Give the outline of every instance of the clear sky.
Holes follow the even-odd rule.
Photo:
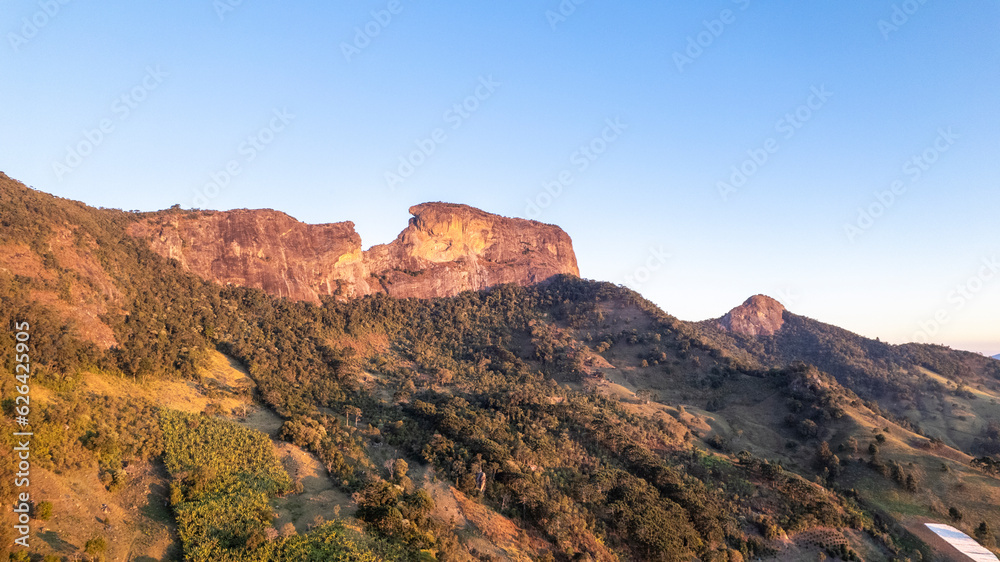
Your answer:
[[[754,293],[772,294],[795,312],[891,342],[925,340],[992,354],[1000,352],[1000,11],[996,1],[870,0],[765,3],[758,0],[678,2],[580,0],[275,2],[260,0],[131,1],[5,0],[0,18],[0,170],[42,191],[106,207],[152,210],[174,205],[218,209],[271,207],[310,223],[354,220],[366,246],[389,241],[405,226],[410,204],[436,200],[471,204],[492,212],[559,224],[573,237],[583,277],[630,284],[670,313],[690,321],[719,316]]]

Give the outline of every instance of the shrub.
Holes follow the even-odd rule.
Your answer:
[[[35,513],[34,511],[35,518],[44,521],[48,521],[51,517],[53,513],[53,504],[48,501],[43,501],[35,506]]]
[[[955,507],[949,507],[949,516],[954,522],[958,522],[962,520],[963,516],[962,512]]]
[[[95,556],[101,556],[107,549],[107,542],[102,536],[98,536],[88,540],[85,544],[85,551],[88,555]]]

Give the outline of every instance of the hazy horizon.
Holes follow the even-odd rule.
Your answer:
[[[353,221],[366,246],[391,241],[406,223],[408,206],[426,201],[465,203],[490,212],[557,224],[571,235],[584,277],[629,285],[671,314],[688,321],[719,317],[754,293],[770,294],[796,313],[891,343],[925,341],[992,355],[1000,352],[1000,278],[998,274],[1000,106],[997,102],[1000,6],[905,2],[772,6],[747,0],[676,6],[560,1],[444,6],[385,0],[348,5],[221,2],[159,5],[16,2],[7,8],[0,60],[12,78],[1,91],[0,166],[9,176],[45,192],[99,206],[150,211],[177,205],[210,209],[275,208],[308,223]]]

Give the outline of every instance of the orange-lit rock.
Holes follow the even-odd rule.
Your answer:
[[[349,298],[384,292],[398,298],[451,296],[467,290],[478,290],[505,283],[534,284],[559,274],[580,275],[570,237],[558,227],[533,221],[501,217],[468,206],[442,203],[427,203],[410,208],[413,217],[395,241],[362,251],[361,239],[350,222],[316,225],[304,224],[285,214],[273,210],[197,211],[167,211],[156,213],[129,227],[131,235],[147,239],[152,249],[163,256],[177,260],[187,269],[211,281],[260,288],[273,295],[316,302],[323,294]]]

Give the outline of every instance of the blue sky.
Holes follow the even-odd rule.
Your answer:
[[[195,1],[186,3],[54,0],[7,0],[1,22],[0,169],[38,189],[100,206],[148,210],[174,205],[217,209],[271,207],[311,223],[353,220],[366,245],[390,241],[405,225],[410,204],[439,200],[471,204],[489,211],[559,224],[572,236],[584,277],[630,284],[670,313],[688,321],[718,316],[756,292],[772,295],[796,312],[891,342],[930,341],[992,354],[1000,352],[1000,220],[1000,32],[1000,4],[983,1],[952,4],[935,0],[768,3],[752,0],[675,3],[586,0],[431,3],[412,0],[336,2]]]

